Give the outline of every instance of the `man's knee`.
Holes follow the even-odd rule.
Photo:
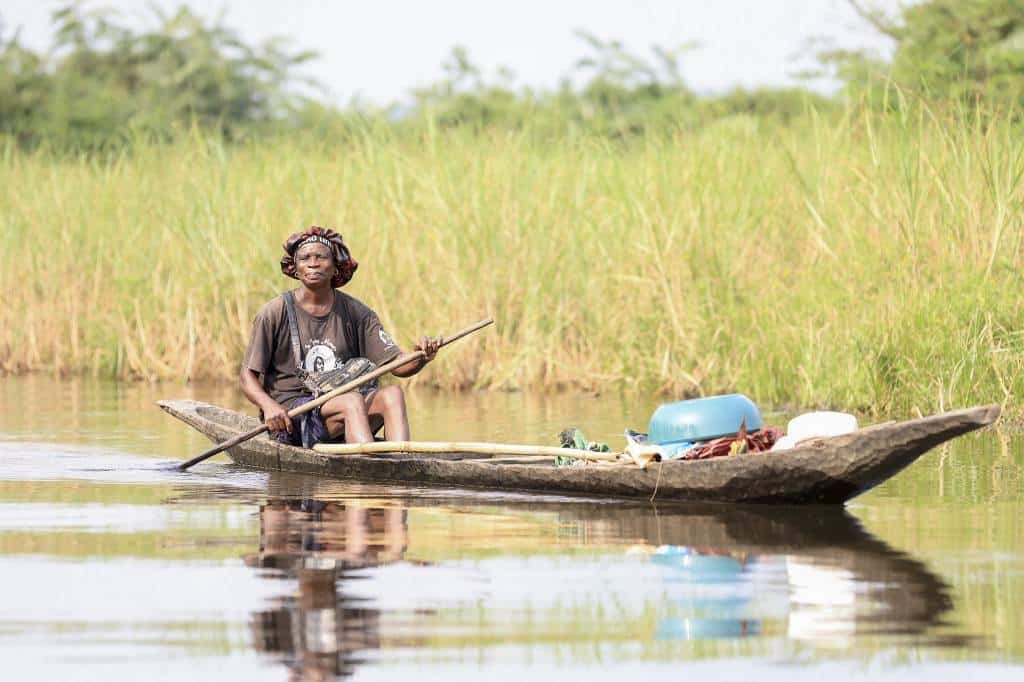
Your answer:
[[[355,391],[337,396],[326,403],[321,410],[321,414],[347,416],[365,414],[366,410],[365,403],[361,395]]]
[[[404,393],[401,387],[396,385],[390,385],[379,389],[379,396],[383,407],[387,410],[405,410],[405,400]]]

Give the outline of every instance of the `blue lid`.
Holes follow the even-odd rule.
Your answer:
[[[660,405],[652,416],[648,430],[648,440],[652,443],[662,445],[683,441],[703,441],[737,434],[745,418],[747,431],[756,431],[764,426],[757,406],[743,394],[729,394]]]

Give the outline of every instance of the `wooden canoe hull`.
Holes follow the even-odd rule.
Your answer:
[[[944,413],[914,420],[878,425],[842,436],[812,441],[792,450],[691,461],[669,461],[643,469],[621,466],[554,467],[548,464],[523,464],[397,454],[384,456],[329,455],[277,443],[263,434],[226,451],[238,465],[265,470],[296,472],[347,479],[402,482],[407,484],[539,492],[605,498],[640,498],[685,502],[736,502],[790,504],[841,504],[892,477],[934,446],[994,422],[1000,411],[998,404]],[[222,442],[258,425],[254,418],[208,404],[189,400],[159,401],[160,408],[197,429],[214,442]]]

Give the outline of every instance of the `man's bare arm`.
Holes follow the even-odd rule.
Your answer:
[[[408,377],[414,375],[423,369],[424,366],[434,359],[440,346],[440,339],[425,336],[414,346],[414,350],[424,350],[425,356],[411,361],[393,370],[392,374],[399,377]]]
[[[292,421],[287,415],[287,410],[267,394],[260,382],[258,373],[246,367],[242,367],[239,378],[240,387],[248,400],[263,410],[264,422],[271,431],[285,431],[292,433]]]

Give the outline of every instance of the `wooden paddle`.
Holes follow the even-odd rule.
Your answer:
[[[336,396],[346,393],[407,363],[425,356],[425,351],[420,350],[405,354],[360,377],[291,410],[287,414],[291,418],[312,410],[322,405]],[[263,424],[257,428],[242,434],[216,446],[181,464],[177,468],[182,471],[223,451],[246,441],[268,430],[267,425]],[[493,323],[493,319],[486,319],[470,326],[449,337],[442,337],[439,344],[440,348]]]

